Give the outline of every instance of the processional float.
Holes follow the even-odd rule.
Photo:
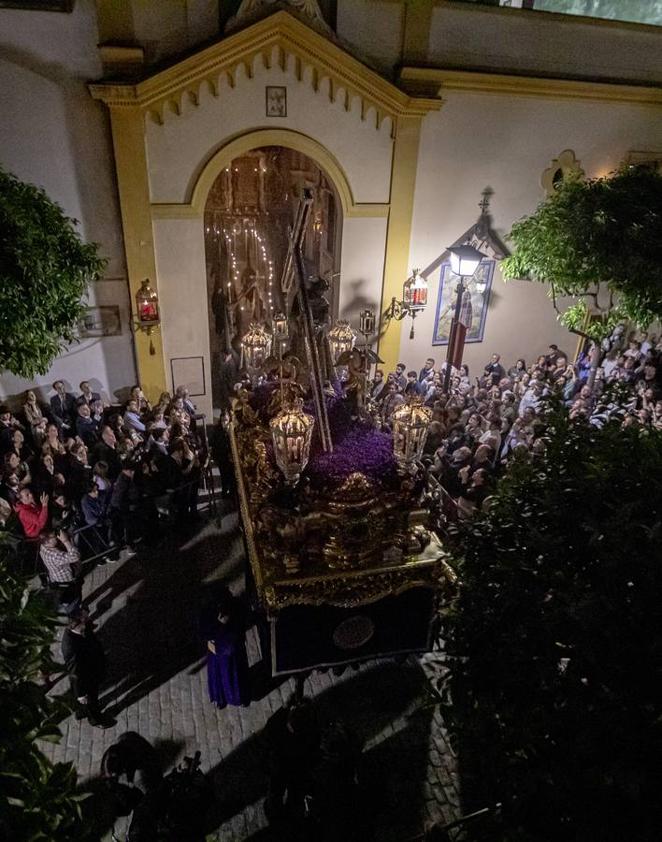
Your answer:
[[[275,315],[269,332],[266,325],[253,325],[243,341],[244,363],[251,376],[252,389],[241,390],[234,402],[230,431],[246,548],[249,592],[261,618],[261,643],[270,655],[272,674],[285,674],[407,652],[427,651],[431,646],[439,603],[453,588],[455,578],[440,541],[431,527],[430,502],[420,461],[431,413],[416,401],[400,407],[392,417],[392,431],[381,429],[378,417],[366,394],[370,365],[379,360],[369,346],[376,319],[369,311],[362,312],[359,327],[365,341],[356,346],[356,334],[346,322],[330,329],[322,279],[306,277],[303,247],[313,196],[306,190],[298,208],[280,283],[287,313]]]

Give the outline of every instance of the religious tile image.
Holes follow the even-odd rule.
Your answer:
[[[287,88],[284,86],[266,86],[266,117],[287,117]]]
[[[476,272],[466,283],[471,296],[469,305],[465,303],[463,316],[468,326],[466,338],[467,343],[483,342],[483,339],[495,262],[491,260],[483,260]],[[439,290],[432,345],[448,345],[451,321],[455,310],[457,285],[460,279],[451,269],[449,261],[441,264]]]

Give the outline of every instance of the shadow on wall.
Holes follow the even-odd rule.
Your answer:
[[[119,223],[119,206],[113,177],[100,179],[100,159],[112,160],[110,134],[107,115],[102,105],[91,98],[86,86],[88,79],[75,76],[68,67],[56,62],[46,62],[34,53],[5,44],[1,47],[3,61],[38,77],[49,87],[55,85],[61,93],[58,103],[63,113],[66,133],[70,141],[71,155],[68,162],[79,202],[86,239],[94,241],[108,240],[109,229],[116,238],[116,250],[118,255],[123,253]],[[97,146],[100,136],[104,135],[106,149],[102,150]],[[32,92],[38,102],[41,92],[36,89]],[[101,196],[100,182],[106,182]],[[37,161],[38,165],[44,166],[47,161]]]
[[[339,318],[353,322],[358,322],[358,316],[361,310],[366,309],[372,310],[379,321],[379,315],[380,302],[376,302],[365,294],[365,289],[368,283],[363,279],[358,279],[342,285],[341,292],[343,301],[343,305],[339,313]]]
[[[39,186],[52,185],[46,189],[51,199],[64,206],[65,212],[80,217],[79,229],[86,241],[102,243],[102,253],[110,258],[108,281],[126,277],[117,193],[112,168],[112,151],[107,113],[102,105],[91,99],[86,82],[101,70],[94,42],[86,37],[72,55],[67,54],[65,46],[59,49],[59,60],[47,61],[35,52],[7,43],[2,44],[2,63],[22,92],[21,111],[17,100],[10,104],[16,116],[16,124],[7,132],[10,147],[2,157],[8,170],[16,170],[18,176]],[[19,411],[26,400],[24,389],[34,388],[39,403],[47,407],[53,394],[51,383],[58,378],[64,380],[68,392],[79,395],[78,379],[88,377],[94,391],[111,403],[120,402],[122,389],[110,393],[109,386],[135,377],[132,352],[123,340],[113,339],[108,341],[93,342],[81,348],[72,347],[56,360],[47,376],[33,378],[40,384],[33,387],[30,381],[0,371],[0,401]],[[20,139],[25,132],[33,132],[37,121],[42,122],[47,136],[49,123],[57,128],[48,145],[21,144]],[[93,305],[117,304],[125,315],[127,304],[115,286],[109,286]],[[90,377],[95,374],[105,377],[106,373],[115,372],[115,377],[106,377],[108,386]],[[73,15],[94,13],[75,11]]]
[[[121,387],[111,392],[99,379],[92,377],[86,378],[93,393],[97,393],[106,404],[113,405],[123,404],[127,402],[133,383]],[[50,407],[50,400],[56,394],[51,384],[34,385],[29,389],[36,394],[38,404],[46,416]],[[26,401],[27,389],[16,393],[0,395],[0,403],[9,407],[13,414],[21,414]],[[78,397],[81,393],[80,384],[72,383],[65,377],[54,378],[53,382],[59,379],[64,383],[66,392]]]

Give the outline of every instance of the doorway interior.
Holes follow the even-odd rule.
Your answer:
[[[212,396],[215,409],[222,408],[227,397],[219,374],[228,353],[239,351],[241,339],[253,321],[269,325],[274,314],[286,309],[281,287],[281,277],[287,253],[290,233],[299,200],[305,188],[312,188],[314,200],[304,244],[304,258],[307,275],[325,278],[329,285],[328,295],[332,317],[337,316],[342,219],[341,204],[331,180],[311,158],[288,147],[268,146],[254,149],[236,158],[218,175],[208,195],[204,218],[212,376]]]

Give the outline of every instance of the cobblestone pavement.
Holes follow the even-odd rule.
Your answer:
[[[248,633],[249,660],[257,698],[248,708],[228,708],[218,711],[208,702],[204,653],[196,628],[201,604],[222,581],[239,594],[243,587],[243,550],[236,513],[230,512],[204,523],[188,536],[167,535],[157,550],[148,550],[120,563],[95,568],[85,580],[84,597],[93,614],[108,658],[108,672],[101,698],[107,712],[116,718],[116,726],[104,731],[70,717],[61,723],[63,738],[59,745],[48,744],[43,748],[53,760],[73,761],[83,782],[94,784],[103,751],[125,730],[137,731],[155,744],[166,768],[200,749],[203,770],[212,774],[217,795],[208,838],[225,842],[263,838],[266,823],[262,806],[266,783],[262,765],[263,751],[261,732],[269,716],[283,705],[295,688],[292,678],[277,685],[262,675],[256,629]],[[415,657],[404,662],[382,661],[347,670],[340,676],[318,671],[305,681],[305,690],[322,708],[342,715],[364,740],[363,779],[368,782],[365,803],[374,840],[403,842],[421,833],[428,824],[457,818],[459,804],[456,767],[424,672]],[[112,820],[104,814],[104,799],[94,800],[94,819],[109,840]],[[62,678],[50,692],[56,695],[66,692],[67,682]],[[120,839],[124,819],[115,824]]]

